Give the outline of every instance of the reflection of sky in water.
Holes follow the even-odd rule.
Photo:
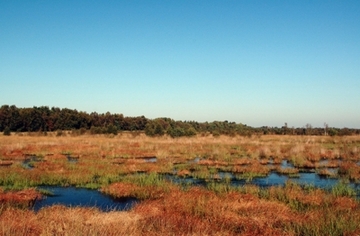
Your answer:
[[[70,187],[39,187],[39,189],[43,189],[51,191],[55,195],[51,196],[47,196],[44,200],[36,201],[34,208],[35,212],[36,211],[43,207],[59,204],[67,206],[96,207],[104,211],[117,210],[125,210],[130,208],[136,203],[136,199],[132,198],[126,198],[122,200],[121,199],[117,200],[105,195],[98,191],[89,189]]]
[[[188,163],[198,163],[203,159],[199,157],[195,157],[193,160],[189,160]]]
[[[30,159],[28,159],[24,161],[21,163],[21,166],[25,169],[26,169],[30,170],[34,168],[33,164],[32,164]]]
[[[79,158],[78,157],[74,157],[69,155],[67,155],[67,158],[68,162],[73,163],[77,163]]]
[[[134,198],[126,198],[117,200],[103,194],[100,191],[81,188],[69,187],[53,187],[47,186],[39,188],[51,191],[55,195],[51,196],[47,196],[45,199],[37,201],[34,206],[34,210],[37,211],[43,207],[59,204],[67,206],[96,207],[103,211],[118,210],[124,210],[129,209],[138,201]],[[241,186],[247,184],[253,184],[261,187],[280,186],[284,186],[287,181],[289,180],[302,185],[310,185],[321,188],[330,188],[341,180],[335,179],[319,177],[316,173],[299,173],[299,178],[290,178],[287,176],[272,172],[267,177],[261,178],[254,178],[250,180],[240,179],[236,179],[232,173],[228,172],[219,172],[217,176],[223,180],[227,180],[233,186]],[[195,179],[190,177],[182,178],[172,175],[165,175],[164,178],[176,184],[205,186],[207,182],[202,179]],[[351,187],[360,191],[360,184],[354,183],[349,183]]]
[[[262,187],[275,186],[280,185],[284,185],[285,183],[288,179],[288,177],[284,175],[280,175],[276,173],[270,173],[267,177],[263,178],[256,178],[251,181],[251,183],[255,184]]]
[[[337,179],[331,178],[327,178],[319,177],[317,174],[313,173],[300,173],[300,177],[293,180],[293,181],[298,183],[301,184],[305,184],[312,185],[316,187],[325,188],[330,188],[334,185],[338,183],[340,181]]]
[[[21,162],[21,166],[25,169],[26,169],[30,170],[34,168],[34,162],[40,162],[44,160],[42,159],[44,158],[33,155],[28,155],[30,156],[26,156],[25,160]]]
[[[153,158],[147,158],[143,159],[146,161],[144,162],[153,163],[157,162],[157,158],[155,157],[151,157]]]
[[[244,179],[237,179],[232,173],[228,172],[220,172],[215,176],[218,176],[222,182],[228,182],[233,186],[241,186],[245,184],[253,184],[261,187],[280,186],[284,186],[288,180],[297,183],[301,185],[310,185],[315,187],[328,189],[337,184],[341,180],[335,178],[331,178],[321,177],[317,174],[312,172],[306,173],[299,173],[299,177],[290,178],[286,175],[282,175],[275,172],[271,172],[267,177],[258,178],[258,177],[248,180]],[[198,185],[206,185],[206,181],[199,179],[195,179],[191,177],[185,177],[183,178],[172,175],[167,175],[166,179],[167,179],[177,184]],[[360,184],[351,183],[350,186],[359,190],[360,190]]]
[[[264,178],[258,178],[254,179],[251,183],[253,183],[257,185],[266,187],[269,186],[283,185],[289,180],[298,183],[302,185],[312,185],[316,187],[323,188],[328,188],[334,185],[339,181],[338,179],[326,178],[319,177],[316,173],[299,173],[299,177],[293,178],[289,178],[288,176],[284,175],[280,175],[276,173],[270,173],[268,177]]]
[[[289,162],[286,160],[282,160],[281,165],[282,168],[294,168],[293,164]]]

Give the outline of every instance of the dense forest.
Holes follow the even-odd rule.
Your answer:
[[[122,131],[143,131],[150,136],[159,136],[167,134],[172,137],[191,136],[201,133],[210,133],[215,136],[222,135],[245,135],[243,136],[274,134],[301,135],[349,135],[360,134],[360,129],[339,128],[329,127],[325,123],[324,127],[317,128],[307,124],[300,128],[288,127],[286,123],[281,127],[252,127],[239,123],[224,121],[203,122],[189,121],[176,121],[170,118],[163,118],[149,119],[143,116],[133,117],[126,117],[121,114],[111,114],[110,112],[99,114],[95,112],[90,113],[64,108],[62,109],[55,107],[50,108],[46,106],[27,108],[18,108],[14,105],[2,105],[0,109],[0,132],[8,133],[13,132],[45,132],[71,130],[80,133],[103,134],[101,133],[116,134]]]

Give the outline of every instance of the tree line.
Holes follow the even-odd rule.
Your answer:
[[[44,132],[62,130],[80,130],[78,129],[90,130],[95,133],[104,133],[108,130],[120,130],[137,131],[144,130],[147,123],[148,119],[143,116],[135,117],[125,117],[121,114],[111,114],[108,112],[104,114],[99,114],[95,112],[89,113],[83,112],[66,108],[61,109],[56,107],[50,108],[46,106],[27,108],[18,108],[14,105],[10,106],[4,104],[0,109],[0,131],[2,131],[6,128],[13,132],[33,132],[42,131]]]
[[[133,117],[126,117],[122,114],[112,114],[109,112],[100,114],[95,112],[89,113],[66,108],[61,109],[56,107],[50,108],[46,106],[27,108],[19,108],[14,105],[2,105],[0,109],[0,132],[47,132],[69,130],[78,130],[82,133],[89,132],[93,134],[111,133],[116,134],[120,131],[144,131],[147,136],[157,136],[168,135],[172,137],[191,136],[201,133],[210,133],[215,136],[224,135],[228,135],[232,136],[237,135],[249,136],[254,135],[279,134],[294,135],[347,135],[360,134],[360,130],[356,129],[327,127],[321,128],[315,128],[308,124],[301,128],[288,127],[286,123],[281,127],[269,127],[265,126],[256,128],[239,123],[224,121],[203,122],[189,121],[176,121],[170,118],[163,118],[149,119],[143,116]]]

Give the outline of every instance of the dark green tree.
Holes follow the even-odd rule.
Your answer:
[[[5,128],[3,134],[7,136],[10,136],[11,134],[10,128],[8,126],[6,127]]]
[[[115,125],[111,124],[109,125],[108,125],[106,129],[106,133],[111,134],[117,135],[118,133],[117,127]]]

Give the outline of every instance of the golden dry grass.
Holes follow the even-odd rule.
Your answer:
[[[7,235],[329,235],[355,235],[360,234],[360,215],[359,202],[350,197],[334,196],[320,189],[305,190],[295,184],[284,187],[272,187],[265,191],[255,186],[247,186],[238,191],[232,190],[220,193],[197,187],[192,187],[184,190],[177,186],[163,182],[153,185],[143,185],[121,179],[129,174],[141,172],[152,173],[172,173],[175,168],[179,176],[193,175],[200,176],[216,176],[217,171],[228,171],[240,174],[252,173],[267,175],[271,169],[296,174],[299,168],[319,168],[319,173],[330,174],[320,168],[337,167],[341,175],[352,180],[360,180],[360,137],[281,136],[227,137],[198,136],[188,138],[148,137],[143,134],[135,135],[125,132],[117,136],[91,135],[75,136],[68,135],[58,137],[53,134],[46,136],[13,135],[9,136],[0,136],[0,160],[11,165],[0,166],[0,179],[4,188],[29,187],[41,184],[58,184],[102,187],[103,191],[117,197],[130,196],[142,197],[143,201],[127,212],[104,212],[90,208],[69,208],[61,206],[54,206],[42,209],[37,213],[19,208],[16,204],[1,205],[0,218],[0,235]],[[27,189],[29,200],[24,193],[0,191],[0,202],[12,202],[31,201],[37,193]],[[34,168],[30,171],[22,167],[21,162],[27,158],[27,153],[43,157],[41,161],[33,163]],[[282,169],[278,166],[284,158],[294,164],[294,168]],[[68,162],[66,155],[78,157],[77,163]],[[157,162],[147,162],[143,157],[157,156]],[[195,157],[199,157],[198,161],[194,164]]]
[[[259,189],[249,186],[248,193],[242,193],[234,191],[224,194],[218,194],[203,188],[193,187],[185,191],[175,186],[170,191],[163,193],[155,199],[144,200],[129,211],[121,212],[104,212],[91,208],[70,208],[62,206],[55,206],[44,208],[36,213],[30,210],[23,210],[16,208],[11,208],[2,209],[0,216],[0,232],[4,235],[332,235],[357,235],[360,229],[358,223],[360,219],[360,203],[352,198],[344,197],[334,197],[320,190],[307,192],[296,186],[289,186],[285,188],[275,187],[270,189],[267,198],[258,196]],[[128,186],[117,186],[118,195],[128,194],[122,190]],[[294,202],[304,204],[303,208],[294,209]]]
[[[325,176],[331,176],[324,168],[339,168],[339,174],[343,177],[353,180],[360,180],[360,136],[338,137],[304,136],[276,136],[272,135],[248,137],[237,136],[233,137],[225,136],[216,137],[210,136],[185,137],[173,139],[168,137],[148,137],[143,134],[134,134],[125,132],[117,136],[93,135],[72,136],[70,135],[58,137],[53,134],[46,136],[34,136],[24,135],[0,136],[0,178],[7,174],[17,172],[22,178],[31,179],[34,185],[41,180],[48,181],[55,178],[54,183],[64,183],[85,185],[95,175],[106,176],[143,172],[172,173],[176,168],[180,176],[192,174],[196,176],[206,176],[209,170],[228,171],[235,173],[254,173],[260,175],[265,175],[274,170],[284,174],[296,174],[299,168],[306,168],[319,169],[319,173]],[[29,155],[35,155],[43,157],[43,161],[34,163],[35,169],[30,173],[23,170],[20,163]],[[283,169],[279,166],[284,158],[294,165],[294,169]],[[78,163],[74,165],[69,164],[64,154],[76,157]],[[156,163],[147,162],[144,157],[156,157]],[[189,163],[197,157],[201,159],[197,163]]]

